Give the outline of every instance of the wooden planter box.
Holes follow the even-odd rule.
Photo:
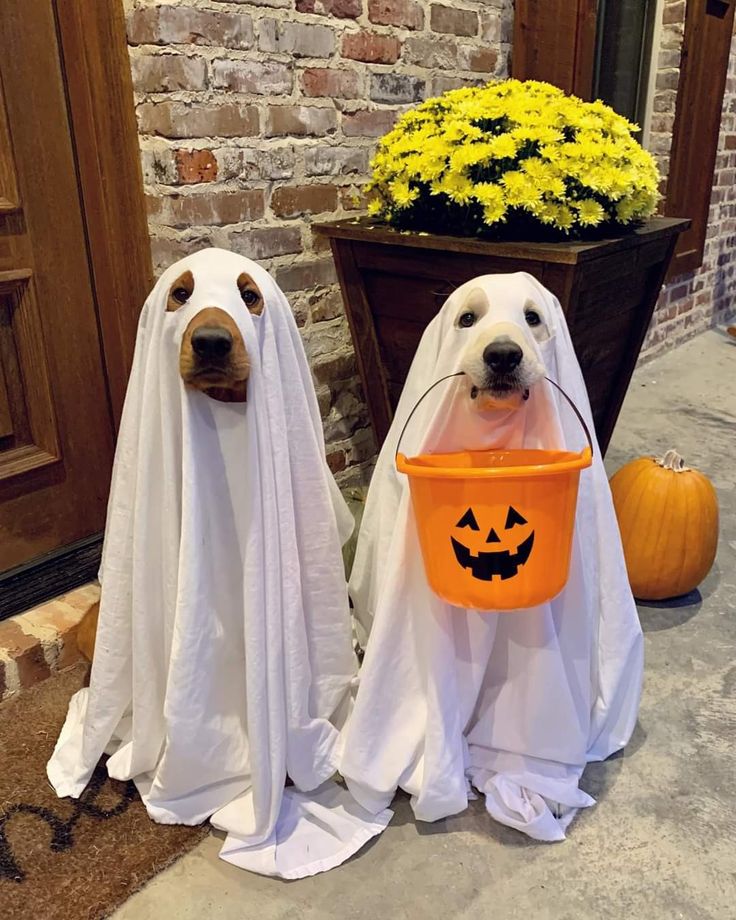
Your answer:
[[[600,448],[606,451],[680,231],[689,227],[689,220],[655,217],[636,233],[615,239],[582,243],[493,243],[476,239],[398,232],[364,218],[317,224],[314,230],[330,239],[374,432],[380,445],[388,432],[394,410],[421,335],[453,289],[480,274],[528,271],[557,296],[562,304],[589,393]]]

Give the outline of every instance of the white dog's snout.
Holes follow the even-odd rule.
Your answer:
[[[495,381],[504,380],[504,389],[508,389],[510,385],[519,390],[527,389],[545,374],[545,369],[538,356],[537,349],[530,329],[509,321],[490,324],[481,323],[471,332],[472,338],[464,352],[461,367],[470,378],[474,386],[480,389],[493,389]]]

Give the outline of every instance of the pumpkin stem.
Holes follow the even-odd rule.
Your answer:
[[[667,450],[662,458],[656,458],[656,462],[663,468],[677,472],[682,472],[689,471],[690,468],[686,466],[682,457],[673,449]]]

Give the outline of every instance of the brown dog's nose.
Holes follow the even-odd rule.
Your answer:
[[[483,359],[485,363],[495,374],[508,374],[515,370],[521,362],[523,355],[521,347],[509,339],[500,339],[486,346],[483,353]]]
[[[193,350],[200,358],[208,360],[221,360],[229,354],[233,345],[233,339],[231,333],[223,327],[207,326],[201,326],[192,333],[191,342]]]

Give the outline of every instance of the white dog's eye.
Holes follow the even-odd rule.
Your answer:
[[[471,327],[475,324],[476,320],[476,315],[472,312],[466,312],[461,314],[458,320],[458,324],[460,327],[467,328]]]
[[[542,321],[541,318],[537,312],[533,310],[528,310],[524,312],[527,324],[531,327],[535,327],[540,325]]]

